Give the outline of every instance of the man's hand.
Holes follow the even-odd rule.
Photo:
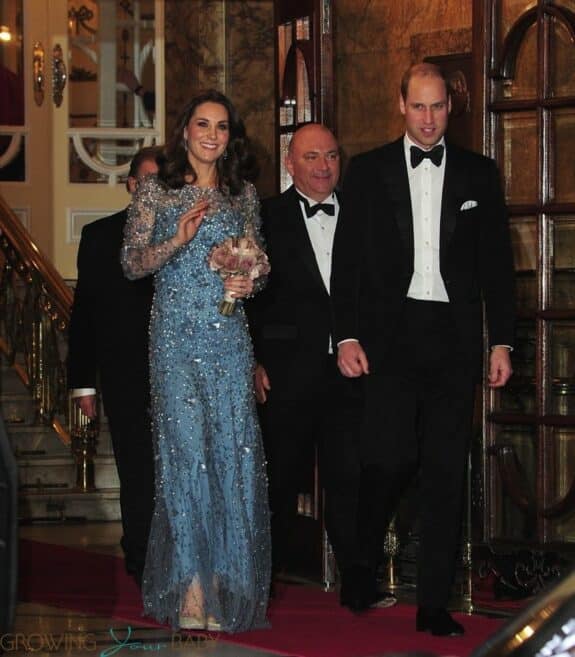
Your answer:
[[[85,396],[74,397],[73,400],[76,404],[81,410],[84,415],[91,419],[95,419],[97,415],[96,403],[97,395],[83,395]]]
[[[493,388],[502,387],[506,384],[513,372],[510,357],[510,351],[507,347],[501,346],[496,346],[491,351],[489,361],[489,371],[488,378],[489,386]]]
[[[267,400],[267,391],[271,390],[270,382],[265,368],[261,365],[257,363],[254,374],[254,384],[257,403],[264,404]]]
[[[369,366],[367,357],[359,342],[354,340],[341,343],[338,348],[338,366],[342,374],[347,377],[354,378],[358,377],[364,374],[369,374]]]

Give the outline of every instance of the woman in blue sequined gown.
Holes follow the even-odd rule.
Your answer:
[[[226,287],[238,300],[256,291],[248,277],[227,278],[224,283],[207,265],[210,250],[229,236],[259,235],[258,201],[253,185],[245,180],[250,161],[243,125],[229,99],[217,92],[207,92],[193,100],[182,112],[173,136],[159,160],[159,174],[143,181],[130,209],[122,257],[125,273],[132,279],[155,271],[155,290],[150,329],[150,361],[156,465],[156,489],[155,504],[142,587],[145,613],[176,628],[218,630],[236,632],[265,626],[270,574],[270,543],[265,466],[252,389],[253,354],[241,300],[231,316],[222,316],[217,309]]]

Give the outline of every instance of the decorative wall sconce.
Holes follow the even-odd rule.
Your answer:
[[[67,77],[67,71],[64,61],[62,48],[59,44],[55,44],[52,53],[52,93],[54,105],[59,108],[63,99],[63,92],[66,85]]]
[[[44,88],[45,84],[44,67],[44,63],[45,55],[43,46],[41,42],[35,42],[33,48],[33,83],[34,99],[38,107],[42,105],[44,98]]]
[[[5,25],[0,25],[0,42],[6,42],[6,43],[11,41],[13,37],[9,27]]]

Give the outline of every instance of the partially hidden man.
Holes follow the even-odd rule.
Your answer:
[[[68,383],[73,398],[87,417],[96,418],[97,388],[101,391],[104,410],[107,416],[120,483],[120,500],[123,534],[121,541],[127,570],[140,585],[145,558],[153,505],[154,482],[153,450],[151,441],[148,354],[148,331],[153,288],[152,276],[132,282],[125,278],[120,262],[120,254],[127,217],[127,209],[86,225],[83,229],[77,259],[78,276],[69,328]],[[147,147],[139,151],[132,160],[126,185],[129,193],[133,194],[144,176],[157,172],[156,157],[160,150],[155,147]]]
[[[465,628],[447,612],[460,535],[464,475],[471,433],[475,388],[482,374],[484,302],[489,343],[488,382],[494,388],[504,386],[512,372],[510,358],[514,329],[514,275],[507,214],[497,168],[492,160],[444,141],[451,104],[445,78],[435,65],[418,63],[403,76],[399,106],[405,121],[405,134],[397,141],[352,158],[343,184],[343,207],[335,238],[331,289],[334,312],[334,343],[338,345],[338,364],[344,376],[363,379],[366,401],[361,447],[363,471],[361,497],[362,557],[359,564],[367,591],[372,584],[384,533],[407,482],[419,467],[420,495],[420,540],[417,576],[417,629],[437,635],[462,635]]]

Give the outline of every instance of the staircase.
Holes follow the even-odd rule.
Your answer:
[[[119,482],[109,432],[104,419],[97,437],[85,439],[88,420],[78,410],[72,414],[72,430],[68,433],[68,415],[64,360],[66,351],[66,332],[72,297],[70,290],[51,264],[42,254],[0,196],[0,419],[4,420],[7,436],[17,461],[19,493],[18,514],[20,522],[108,521],[120,519]]]
[[[18,514],[20,522],[107,521],[120,520],[119,493],[119,482],[109,433],[106,423],[102,423],[97,444],[97,453],[94,459],[95,481],[95,490],[83,491],[76,485],[77,469],[75,458],[69,446],[65,444],[51,427],[37,422],[34,404],[30,394],[13,368],[8,365],[3,356],[0,360],[0,412],[3,416],[7,435],[18,465],[19,493]]]

